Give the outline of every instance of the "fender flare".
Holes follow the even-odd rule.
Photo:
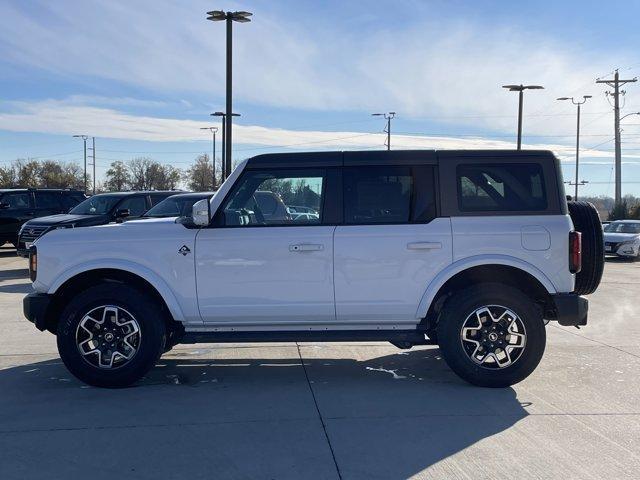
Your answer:
[[[127,273],[135,275],[143,279],[153,286],[163,299],[169,310],[173,318],[177,321],[184,321],[184,315],[181,307],[172,291],[162,277],[150,269],[144,266],[134,262],[115,259],[100,259],[76,265],[67,269],[57,276],[54,282],[50,284],[47,294],[55,294],[58,289],[66,282],[77,275],[93,270],[106,269],[120,270]]]
[[[476,255],[478,256],[467,257],[453,263],[439,273],[430,283],[423,294],[416,313],[416,318],[420,319],[426,316],[433,300],[443,285],[450,279],[457,274],[473,267],[487,265],[502,265],[517,268],[529,274],[541,283],[544,288],[551,294],[557,293],[556,289],[552,282],[543,272],[533,265],[515,257],[500,255]]]

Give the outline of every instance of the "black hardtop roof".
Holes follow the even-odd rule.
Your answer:
[[[263,154],[250,158],[247,163],[247,168],[270,167],[292,168],[302,166],[314,166],[323,167],[338,166],[388,164],[398,165],[409,164],[437,164],[439,158],[464,157],[484,158],[517,157],[521,158],[534,157],[545,157],[556,158],[550,150],[480,149],[472,150],[405,150],[351,151],[307,152],[292,152]]]

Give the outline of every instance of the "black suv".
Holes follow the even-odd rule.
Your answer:
[[[18,233],[23,223],[34,218],[67,212],[79,203],[85,200],[86,196],[80,191],[64,189],[35,189],[26,188],[22,189],[0,189],[0,246],[8,242],[17,247],[18,241]]]
[[[175,191],[135,191],[131,192],[119,192],[99,194],[88,198],[73,208],[65,214],[51,215],[33,220],[25,222],[20,230],[17,241],[17,255],[27,257],[30,246],[38,238],[47,232],[54,229],[92,226],[105,224],[115,221],[122,221],[126,218],[139,218],[150,208],[166,198],[177,193]]]

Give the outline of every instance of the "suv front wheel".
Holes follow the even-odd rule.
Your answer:
[[[463,379],[475,385],[486,387],[506,387],[519,382],[532,373],[539,363],[544,352],[546,340],[546,333],[541,311],[533,301],[519,290],[502,284],[485,284],[468,288],[455,294],[447,300],[440,314],[437,329],[439,345],[444,359],[453,371]]]
[[[58,324],[57,337],[58,350],[62,360],[71,373],[83,382],[94,386],[115,388],[128,386],[139,380],[152,368],[163,353],[166,339],[164,313],[147,293],[116,282],[105,282],[88,289],[73,298],[64,310]]]

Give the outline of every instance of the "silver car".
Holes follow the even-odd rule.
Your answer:
[[[640,254],[640,220],[621,220],[614,221],[604,227],[604,236],[605,254],[629,258],[637,258]]]

